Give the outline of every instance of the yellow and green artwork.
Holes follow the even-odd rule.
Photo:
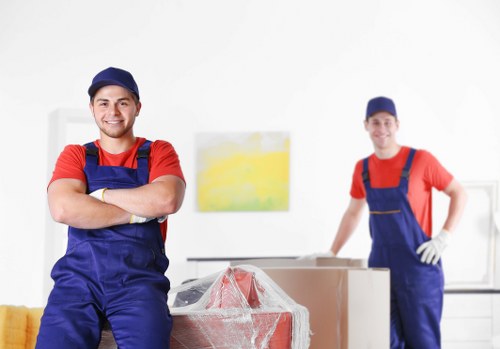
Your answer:
[[[288,210],[289,204],[289,163],[290,139],[288,133],[278,132],[256,132],[252,133],[201,133],[197,135],[196,143],[197,149],[197,202],[199,211],[279,211]]]

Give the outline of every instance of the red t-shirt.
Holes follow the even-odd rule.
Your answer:
[[[149,184],[157,178],[164,175],[174,175],[179,177],[185,182],[177,153],[171,144],[165,141],[157,140],[152,143],[150,148],[149,163],[149,173],[150,171]],[[67,145],[60,155],[56,163],[49,185],[54,181],[58,179],[67,178],[78,179],[86,184],[86,177],[84,172],[84,168],[86,163],[86,153],[84,145]],[[146,139],[137,137],[136,142],[132,148],[122,153],[116,154],[109,153],[102,149],[98,140],[94,142],[99,151],[99,165],[110,166],[116,166],[132,168],[137,168],[137,152],[140,146],[143,145]],[[160,225],[162,234],[164,241],[166,238],[167,224],[168,220]]]
[[[432,154],[424,150],[418,150],[415,154],[410,172],[408,194],[409,202],[417,221],[423,230],[429,237],[432,236],[432,187],[442,192],[451,182],[453,177],[439,162]],[[400,177],[411,148],[403,146],[395,156],[389,159],[380,159],[373,154],[369,156],[368,165],[371,186],[374,188],[380,188],[397,187],[399,184]],[[353,176],[350,196],[356,199],[362,199],[366,197],[365,189],[362,178],[363,160],[359,160],[356,165]]]

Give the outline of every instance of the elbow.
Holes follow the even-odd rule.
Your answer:
[[[155,204],[155,209],[157,212],[158,216],[168,215],[176,213],[181,207],[183,202],[185,191],[185,185],[180,179],[173,185],[170,184],[158,186],[157,193],[158,193],[157,200]]]
[[[66,210],[61,206],[57,207],[50,207],[50,212],[53,220],[58,223],[62,223],[64,224],[66,222],[67,214]]]
[[[184,199],[185,191],[185,186],[184,182],[178,181],[176,188],[168,197],[169,199],[167,200],[166,207],[168,214],[172,214],[177,212],[181,207]]]
[[[467,192],[463,186],[460,186],[459,190],[456,191],[454,196],[455,200],[456,200],[462,204],[464,207],[468,200],[468,196]]]
[[[468,195],[466,191],[464,190],[463,189],[462,198],[462,207],[465,207],[467,203],[468,199]]]
[[[176,213],[180,208],[181,208],[184,197],[184,191],[179,191],[172,193],[169,195],[165,195],[161,207],[162,205],[161,210],[163,214],[167,214],[168,215]]]
[[[177,196],[173,196],[168,198],[162,203],[161,212],[168,215],[176,213],[181,207],[182,205],[183,198],[175,197]]]

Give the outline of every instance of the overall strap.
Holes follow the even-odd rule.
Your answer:
[[[138,168],[144,168],[148,169],[149,158],[151,141],[147,140],[146,140],[143,145],[139,148],[137,154],[137,158]]]
[[[143,168],[149,171],[148,166],[149,160],[150,146],[152,142],[147,139],[144,144],[138,149],[137,158],[138,169]],[[99,151],[93,142],[91,142],[84,145],[86,149],[86,163],[97,166],[99,161]]]
[[[406,189],[406,193],[407,192],[410,173],[411,168],[416,150],[417,149],[411,148],[404,167],[401,174],[400,181],[400,187],[405,185]]]
[[[370,180],[369,176],[368,165],[368,161],[369,157],[367,157],[363,159],[363,160],[362,179],[365,186],[365,188],[371,188]]]
[[[99,162],[98,148],[97,148],[93,142],[91,142],[84,145],[86,149],[86,165],[90,165],[97,166]]]
[[[150,147],[153,142],[146,140],[142,146],[138,149],[137,156],[137,168],[138,176],[143,184],[147,184],[149,181],[149,161]]]

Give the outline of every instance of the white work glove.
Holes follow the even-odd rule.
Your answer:
[[[145,223],[155,219],[155,218],[150,218],[138,216],[132,214],[130,220],[130,224],[139,223]],[[157,218],[158,223],[162,223],[166,221],[168,217],[168,215],[165,215]]]
[[[422,253],[421,258],[421,262],[423,263],[436,265],[441,257],[444,250],[447,247],[451,234],[443,228],[439,234],[430,240],[424,243],[419,246],[416,252],[418,254]]]
[[[329,251],[319,253],[315,253],[302,256],[297,258],[297,259],[302,260],[310,260],[323,257],[330,258],[335,256],[331,250],[327,250]]]
[[[107,188],[103,188],[96,190],[90,193],[89,195],[99,200],[100,201],[105,202],[104,197],[104,192],[109,189]]]
[[[132,214],[130,218],[129,224],[140,224],[148,222],[156,218],[152,217],[154,218],[143,217]]]

